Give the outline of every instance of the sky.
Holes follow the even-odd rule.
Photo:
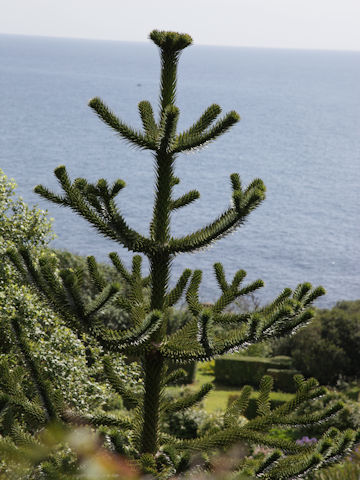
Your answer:
[[[360,50],[360,0],[130,0],[0,0],[0,33],[132,41],[145,41],[150,31],[154,29],[181,31],[191,34],[196,44],[280,48],[326,49],[335,50]]]

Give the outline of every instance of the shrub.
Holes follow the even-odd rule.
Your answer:
[[[360,404],[350,400],[343,394],[335,390],[330,390],[322,397],[317,399],[312,402],[305,402],[299,410],[300,414],[316,414],[334,405],[339,402],[343,403],[344,407],[338,414],[332,417],[325,423],[322,422],[316,423],[311,426],[303,427],[298,430],[298,435],[302,436],[306,435],[311,437],[315,437],[319,438],[329,427],[334,427],[342,431],[353,428],[358,430],[360,427]]]
[[[257,386],[262,378],[266,373],[268,369],[277,369],[281,368],[288,369],[291,364],[291,360],[287,357],[280,359],[265,358],[259,357],[249,357],[237,355],[228,355],[215,360],[215,381],[220,384],[232,386],[242,386],[246,384]]]
[[[218,431],[223,427],[222,415],[218,413],[209,413],[201,408],[193,408],[180,412],[176,412],[169,415],[166,421],[165,431],[181,439],[194,439],[207,433]]]
[[[360,387],[359,385],[348,388],[344,393],[350,400],[360,402]]]
[[[271,360],[273,363],[276,363],[283,368],[287,368],[285,367],[291,368],[293,365],[293,361],[291,357],[290,356],[282,355],[279,355],[272,357]]]
[[[306,376],[315,376],[322,384],[335,385],[341,376],[349,379],[358,377],[360,361],[360,300],[355,301],[345,301],[339,302],[330,310],[319,310],[314,321],[306,327],[291,337],[281,341],[274,345],[274,350],[278,353],[292,356],[295,368],[299,370]]]
[[[206,362],[201,363],[198,368],[198,369],[202,374],[207,375],[214,376],[215,372],[215,361],[213,358],[213,360]]]
[[[295,384],[293,380],[294,376],[300,372],[290,369],[289,370],[281,369],[269,368],[267,370],[267,374],[272,376],[274,381],[275,388],[283,392],[290,392],[292,393],[296,391]]]
[[[32,289],[19,283],[17,275],[4,254],[5,250],[10,247],[26,245],[36,258],[51,257],[61,268],[84,269],[84,295],[92,296],[94,292],[87,271],[83,266],[86,262],[84,258],[64,251],[55,253],[48,248],[49,241],[54,237],[49,219],[46,212],[35,207],[31,208],[16,193],[16,182],[7,178],[0,168],[0,286],[0,359],[9,363],[13,368],[24,363],[22,356],[15,347],[10,322],[21,308],[22,314],[21,323],[33,356],[43,366],[45,375],[57,383],[69,405],[80,408],[93,409],[110,404],[115,401],[106,384],[105,379],[101,382],[102,368],[95,365],[89,369],[87,363],[86,352],[83,342],[66,326],[64,321],[49,308],[40,302]],[[118,372],[129,384],[136,386],[139,368],[132,365],[127,365],[121,357],[116,363]],[[101,264],[99,268],[109,282],[113,277],[114,268]],[[100,352],[99,348],[92,347],[92,354],[96,359]],[[31,383],[29,377],[25,383],[28,389]]]
[[[83,345],[70,329],[65,327],[64,322],[49,309],[43,306],[38,300],[32,289],[25,285],[19,284],[17,275],[4,254],[6,249],[10,247],[25,245],[32,251],[34,256],[38,258],[42,257],[50,240],[54,237],[49,219],[46,212],[35,207],[31,208],[16,193],[16,182],[10,179],[0,170],[0,281],[0,333],[1,337],[0,350],[0,361],[5,360],[14,367],[23,364],[23,360],[14,346],[10,325],[10,320],[16,315],[20,305],[23,313],[22,324],[32,353],[45,367],[45,374],[49,377],[56,379],[63,391],[65,397],[69,404],[88,408],[90,404],[98,406],[103,401],[104,389],[91,379],[91,375],[86,374],[86,365]]]

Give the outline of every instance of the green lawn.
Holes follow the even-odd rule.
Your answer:
[[[206,411],[211,412],[218,410],[226,410],[229,395],[239,394],[241,390],[232,387],[228,387],[221,385],[215,385],[215,387],[207,396],[204,402],[204,407]],[[213,383],[215,378],[213,375],[205,374],[198,369],[196,376],[196,381],[192,384],[185,387],[195,391],[205,383]],[[270,398],[282,399],[287,401],[293,398],[293,394],[291,394],[280,392],[271,393]],[[171,391],[175,391],[183,387],[170,387]],[[256,397],[256,391],[251,395]]]

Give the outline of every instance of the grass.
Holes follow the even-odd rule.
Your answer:
[[[228,387],[221,385],[215,385],[215,388],[208,394],[203,403],[206,411],[210,413],[219,410],[225,410],[227,406],[229,395],[238,395],[242,389],[239,388],[235,389],[232,387]],[[194,383],[185,387],[191,390],[198,390],[204,383],[214,383],[215,375],[204,373],[198,368],[196,375],[196,379]],[[294,394],[290,394],[281,392],[272,392],[269,398],[276,399],[280,399],[284,401],[292,400]],[[176,391],[184,387],[170,387],[170,391]],[[254,391],[251,397],[256,397],[258,393]]]

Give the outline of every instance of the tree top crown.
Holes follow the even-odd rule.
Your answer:
[[[149,38],[162,50],[170,52],[177,52],[183,49],[192,44],[193,41],[191,36],[187,34],[169,31],[154,30],[150,33]]]

